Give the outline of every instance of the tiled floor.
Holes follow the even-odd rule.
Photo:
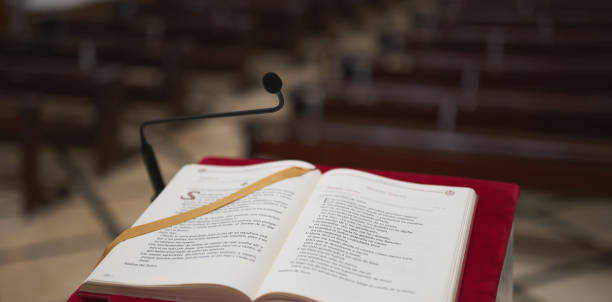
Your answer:
[[[112,239],[114,233],[130,225],[147,206],[152,192],[140,157],[136,155],[124,161],[104,175],[94,174],[86,151],[70,149],[68,153],[50,149],[44,151],[46,178],[65,177],[71,181],[71,195],[31,216],[22,216],[19,207],[20,201],[15,174],[19,155],[14,145],[0,145],[4,160],[0,164],[3,171],[0,186],[0,302],[25,301],[50,302],[65,301],[70,294],[86,277],[106,243]],[[554,193],[522,190],[515,223],[514,270],[514,300],[519,302],[612,301],[612,197],[568,196]],[[159,127],[148,129],[150,142],[154,145],[165,177],[173,175],[181,165],[197,161],[204,156],[245,157],[246,144],[241,128],[241,119],[226,119],[189,123],[181,128]],[[274,105],[275,99],[261,89],[237,90],[228,77],[213,74],[198,76],[192,86],[190,96],[192,109],[209,112]],[[286,87],[302,83],[320,75],[312,65],[292,66],[284,59],[268,55],[266,60],[254,60],[251,67],[254,75],[269,70],[276,70],[283,76]],[[128,145],[137,146],[137,124],[141,120],[160,115],[160,112],[144,106],[130,109],[139,114],[125,117],[124,140]],[[351,45],[365,49],[373,46],[360,35],[347,35]],[[288,109],[271,118],[287,118]]]
[[[515,286],[515,301],[612,301],[612,255],[611,243],[612,221],[609,216],[612,212],[612,198],[561,195],[549,193],[522,191],[515,222],[514,280]]]

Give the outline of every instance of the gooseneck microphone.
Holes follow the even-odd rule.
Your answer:
[[[141,150],[144,162],[151,182],[155,192],[154,198],[158,196],[165,186],[153,148],[146,140],[144,129],[150,125],[170,122],[191,120],[200,119],[218,118],[225,117],[271,113],[278,111],[284,106],[284,97],[281,91],[282,86],[282,82],[278,75],[272,72],[269,72],[264,75],[262,80],[265,90],[277,96],[279,102],[275,107],[237,111],[217,113],[202,115],[196,115],[145,121],[140,126],[140,130]]]

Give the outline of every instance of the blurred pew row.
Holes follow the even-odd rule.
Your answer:
[[[578,1],[482,1],[467,0],[463,1],[438,1],[436,14],[415,12],[409,16],[413,21],[409,31],[380,31],[379,52],[373,55],[340,55],[340,80],[321,81],[292,91],[297,119],[286,122],[267,123],[259,122],[248,125],[251,156],[284,158],[294,157],[324,164],[484,178],[515,182],[527,187],[587,193],[610,193],[608,181],[612,175],[612,14],[612,4],[600,0]]]
[[[289,1],[271,0],[260,1],[246,0],[215,1],[211,0],[186,0],[174,1],[143,0],[139,1],[104,1],[68,10],[33,13],[26,11],[22,1],[0,1],[0,126],[0,140],[18,142],[22,151],[21,180],[23,186],[24,210],[29,213],[53,198],[40,175],[40,150],[42,145],[61,146],[83,145],[89,147],[99,172],[107,171],[123,154],[119,131],[123,113],[132,101],[148,102],[168,109],[168,115],[189,114],[186,104],[187,84],[193,74],[202,71],[223,71],[231,73],[240,82],[249,83],[245,66],[250,56],[258,50],[277,49],[293,52],[300,37],[310,33],[324,31],[330,18],[352,17],[358,7],[378,4],[376,0],[350,0],[318,1],[296,0]],[[142,83],[127,80],[126,70],[139,67],[154,71],[157,81]],[[68,118],[47,108],[65,108],[66,104],[86,108],[86,116],[79,118]],[[56,105],[58,97],[66,100],[62,106]]]

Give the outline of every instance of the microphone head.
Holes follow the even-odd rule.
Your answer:
[[[264,75],[262,80],[264,88],[270,93],[274,94],[279,93],[282,87],[282,82],[279,76],[273,72],[269,72]]]

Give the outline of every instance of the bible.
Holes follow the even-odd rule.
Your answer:
[[[184,212],[225,197],[271,174],[290,167],[300,167],[313,170],[298,177],[289,178],[265,187],[215,211],[173,226],[124,241],[111,250],[79,288],[83,292],[121,295],[179,301],[455,301],[462,274],[462,269],[477,197],[471,188],[419,184],[395,180],[351,169],[332,169],[323,174],[312,165],[301,161],[279,161],[269,163],[241,166],[188,165],[183,167],[134,224],[139,225]]]

